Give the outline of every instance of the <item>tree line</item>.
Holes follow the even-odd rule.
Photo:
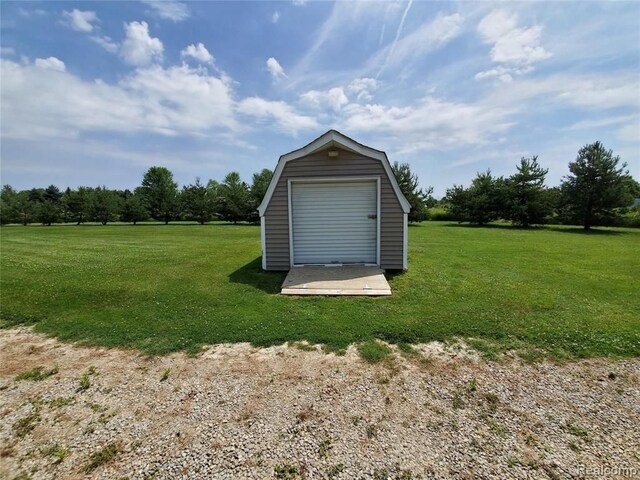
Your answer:
[[[548,223],[581,224],[587,230],[596,225],[619,225],[640,227],[640,207],[631,208],[635,198],[640,197],[640,184],[628,174],[627,165],[598,141],[580,148],[575,161],[569,163],[569,173],[558,187],[546,187],[545,180],[548,170],[541,167],[537,156],[521,159],[514,174],[508,177],[494,177],[490,171],[478,173],[469,187],[454,185],[440,201],[433,198],[433,187],[421,188],[417,175],[413,174],[408,164],[395,162],[391,167],[401,190],[411,205],[408,221],[449,220],[483,225],[498,220],[505,220],[522,227]],[[61,191],[55,186],[18,191],[5,184],[0,193],[0,224],[20,223],[25,225],[36,222],[48,225],[59,222],[71,223],[98,222],[104,225],[116,221],[134,223],[151,219],[167,223],[178,220],[196,221],[202,224],[214,219],[236,223],[240,221],[259,223],[257,209],[265,194],[274,172],[266,168],[253,175],[251,184],[245,183],[237,172],[228,173],[221,183],[211,179],[204,185],[197,177],[195,182],[179,189],[171,171],[164,167],[150,167],[144,175],[140,186],[132,190],[110,190],[103,186],[95,188],[83,187]]]
[[[250,185],[243,181],[237,172],[228,173],[221,183],[210,179],[205,186],[197,177],[195,182],[179,189],[171,171],[164,167],[155,166],[148,169],[144,175],[140,186],[132,190],[111,190],[103,186],[94,188],[84,187],[62,191],[55,185],[16,192],[10,185],[4,185],[0,193],[0,224],[19,223],[25,225],[36,222],[46,225],[60,222],[81,224],[87,222],[98,222],[104,225],[110,222],[122,221],[134,224],[151,219],[166,223],[178,220],[192,220],[203,224],[215,218],[235,223],[239,221],[259,222],[257,209],[268,188],[273,172],[267,168],[254,174]]]
[[[448,190],[442,203],[447,213],[454,220],[482,225],[501,219],[522,227],[539,224],[554,223],[581,225],[587,230],[596,225],[619,225],[640,227],[640,209],[633,207],[634,199],[640,196],[640,184],[630,176],[625,163],[620,164],[620,159],[598,141],[580,148],[575,161],[569,163],[569,174],[565,176],[559,187],[545,187],[545,178],[548,171],[539,164],[537,156],[522,159],[516,167],[516,173],[506,178],[493,176],[490,171],[478,173],[468,188],[456,185]]]

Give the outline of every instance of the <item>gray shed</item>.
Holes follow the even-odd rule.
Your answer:
[[[400,190],[385,153],[363,145],[334,130],[330,130],[304,147],[281,156],[265,196],[258,210],[261,221],[262,267],[266,270],[289,270],[292,266],[310,265],[365,264],[391,270],[406,270],[409,203]]]

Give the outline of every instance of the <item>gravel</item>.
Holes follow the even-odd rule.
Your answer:
[[[35,480],[60,478],[141,479],[332,478],[340,479],[481,478],[507,479],[632,478],[640,475],[640,359],[617,360],[593,359],[557,364],[546,362],[527,365],[515,359],[499,363],[482,361],[471,351],[435,343],[419,347],[430,357],[394,354],[392,360],[373,365],[361,361],[353,347],[343,356],[280,346],[257,350],[248,344],[216,345],[194,357],[178,354],[152,358],[130,350],[92,348],[60,342],[24,328],[0,330],[0,478],[12,479],[24,474]],[[16,380],[16,375],[37,367],[51,368],[56,363],[60,370],[42,381]],[[91,384],[84,392],[79,388],[82,375],[87,372]]]

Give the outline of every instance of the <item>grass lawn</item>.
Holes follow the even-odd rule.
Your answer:
[[[203,344],[248,341],[260,346],[300,340],[326,344],[329,348],[340,349],[349,344],[378,338],[394,343],[412,343],[456,337],[473,338],[473,345],[491,354],[512,347],[528,356],[544,351],[553,356],[640,356],[640,229],[603,229],[585,235],[578,229],[559,227],[525,230],[497,226],[476,228],[434,221],[409,227],[409,272],[391,275],[392,298],[336,297],[294,297],[277,295],[285,274],[261,272],[259,227],[243,225],[122,225],[104,226],[2,227],[1,232],[1,324],[35,323],[35,329],[65,339],[109,346],[134,347],[153,354],[179,350],[195,351]]]

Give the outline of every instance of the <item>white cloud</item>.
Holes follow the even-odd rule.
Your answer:
[[[409,0],[406,6],[398,26],[394,40],[387,52],[387,56],[383,64],[377,74],[376,78],[379,76],[386,66],[389,60],[393,55],[404,25],[406,18],[414,0]],[[381,37],[380,41],[383,39]]]
[[[177,22],[182,21],[190,17],[190,13],[186,4],[181,2],[170,0],[141,0],[147,5],[153,9],[153,10],[160,18],[167,19]]]
[[[45,59],[39,58],[35,60],[35,66],[44,69],[52,70],[62,72],[64,72],[66,69],[64,62],[55,57],[49,57]]]
[[[315,107],[319,107],[324,108],[326,105],[335,111],[339,111],[343,106],[348,104],[349,101],[342,87],[334,87],[325,92],[314,90],[309,91],[301,95],[300,98],[303,102]]]
[[[316,120],[311,117],[298,114],[291,106],[284,102],[280,101],[271,101],[256,97],[249,97],[238,103],[238,111],[246,115],[269,122],[275,120],[280,130],[296,136],[299,131],[304,130],[314,129],[318,127]]]
[[[15,49],[12,47],[0,47],[0,54],[3,55],[11,55],[15,54]]]
[[[351,81],[347,88],[348,92],[355,94],[358,101],[370,101],[373,97],[371,92],[378,88],[378,81],[373,78],[364,77],[362,78],[358,78]]]
[[[475,78],[479,80],[487,78],[498,78],[504,81],[510,81],[514,75],[521,75],[533,70],[533,64],[551,57],[551,53],[540,45],[540,39],[542,27],[536,25],[528,28],[522,28],[518,26],[518,19],[515,14],[511,14],[503,10],[495,10],[484,17],[478,25],[478,31],[484,43],[492,45],[490,54],[492,62],[502,64],[497,68],[477,73]]]
[[[266,65],[270,73],[275,80],[281,77],[286,77],[284,70],[277,60],[273,57],[271,57],[266,61]]]
[[[495,134],[503,132],[512,125],[508,118],[514,111],[506,108],[487,108],[482,104],[455,103],[431,97],[427,97],[413,105],[404,107],[389,106],[378,104],[369,105],[350,104],[344,110],[346,115],[342,121],[343,128],[347,131],[368,132],[398,143],[402,152],[408,152],[426,149],[440,149],[457,148],[463,145],[477,145],[485,143]]]
[[[2,117],[2,137],[32,140],[40,138],[67,138],[76,136],[83,132],[148,132],[166,135],[209,135],[213,133],[237,133],[244,129],[235,119],[235,102],[230,84],[222,78],[208,74],[204,69],[192,69],[185,65],[165,69],[159,66],[138,69],[114,84],[98,81],[86,81],[65,71],[51,72],[42,70],[56,65],[48,58],[45,64],[25,65],[1,59],[2,87],[0,105]]]
[[[71,12],[63,11],[63,16],[66,20],[68,25],[75,30],[89,33],[93,31],[94,27],[93,22],[99,21],[95,11],[82,11],[74,8]]]
[[[271,20],[273,24],[278,23],[279,19],[280,19],[280,15],[278,11],[275,11],[272,15]]]
[[[183,57],[191,57],[201,62],[206,63],[213,64],[214,58],[202,42],[196,45],[192,44],[182,50],[181,55]]]
[[[451,15],[439,15],[434,19],[422,25],[378,52],[370,62],[372,67],[379,65],[378,76],[385,68],[405,68],[413,61],[423,58],[427,54],[445,45],[461,33],[464,20],[460,14],[456,13]]]
[[[292,4],[296,6],[302,6],[306,4],[306,0],[292,0]]]
[[[116,53],[118,50],[118,44],[112,41],[110,37],[102,35],[93,35],[89,37],[89,38],[96,43],[102,47],[107,51],[111,53]]]
[[[136,66],[142,66],[147,65],[156,60],[161,60],[164,48],[162,42],[157,38],[150,37],[148,25],[145,21],[139,22],[134,21],[130,23],[125,23],[125,27],[126,37],[121,46],[120,53],[126,63]]]

